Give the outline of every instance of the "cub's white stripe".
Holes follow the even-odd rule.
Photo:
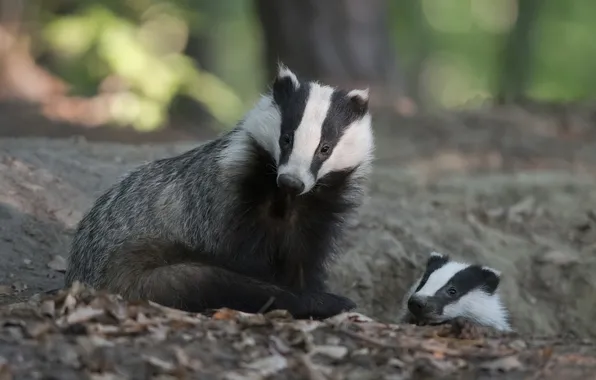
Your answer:
[[[449,262],[432,273],[425,284],[417,293],[417,294],[425,296],[432,296],[454,276],[458,272],[468,267],[470,264],[466,264],[457,262]]]

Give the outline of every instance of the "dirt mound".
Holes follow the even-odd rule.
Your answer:
[[[418,274],[429,251],[435,250],[495,267],[503,272],[504,299],[512,312],[514,325],[520,332],[545,334],[572,332],[587,336],[596,336],[593,320],[596,310],[593,295],[596,290],[596,223],[593,211],[596,207],[596,142],[591,113],[577,113],[561,128],[548,113],[530,113],[512,109],[422,117],[410,120],[377,119],[378,156],[369,200],[358,222],[351,227],[344,255],[333,269],[332,286],[336,291],[354,298],[360,306],[358,311],[383,321],[394,321],[403,292]],[[144,161],[182,152],[196,144],[127,145],[108,143],[91,143],[81,139],[8,139],[0,139],[0,249],[3,259],[0,263],[0,302],[8,303],[45,289],[61,286],[64,263],[72,230],[84,212],[101,192],[129,169]]]

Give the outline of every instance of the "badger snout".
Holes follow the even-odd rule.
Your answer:
[[[436,313],[436,309],[431,302],[430,303],[428,297],[413,295],[408,301],[407,305],[410,312],[418,319],[422,320],[428,318]]]
[[[291,194],[295,195],[299,194],[303,192],[305,188],[305,184],[297,177],[293,175],[289,174],[280,174],[277,178],[277,184],[279,188]]]

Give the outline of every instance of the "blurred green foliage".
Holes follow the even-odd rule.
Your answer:
[[[111,111],[115,122],[132,125],[139,129],[150,130],[162,125],[167,118],[168,108],[176,96],[185,95],[201,103],[216,120],[225,125],[232,125],[242,113],[244,105],[234,88],[216,76],[200,68],[198,61],[184,54],[190,36],[213,32],[206,29],[206,14],[201,12],[200,1],[186,0],[167,1],[147,0],[123,1],[119,0],[104,0],[66,3],[56,1],[43,5],[42,34],[46,49],[52,53],[55,71],[72,86],[74,94],[89,95],[94,94],[104,79],[114,75],[124,80],[130,89],[120,97]],[[65,5],[70,6],[66,15],[52,12]]]
[[[502,72],[503,58],[506,40],[518,16],[517,11],[518,0],[452,0],[443,2],[432,0],[404,0],[391,2],[392,31],[406,71],[421,71],[423,90],[429,94],[430,100],[447,107],[463,105],[476,98],[492,99],[496,96],[502,81],[507,79]],[[535,22],[529,33],[529,51],[516,52],[528,69],[528,76],[523,95],[537,100],[566,101],[593,98],[596,94],[596,42],[596,2],[592,0],[563,1],[557,0],[538,0],[539,6]]]
[[[130,89],[113,110],[115,121],[142,129],[155,129],[167,120],[169,107],[177,96],[188,96],[201,104],[223,125],[231,126],[252,103],[265,84],[261,52],[260,27],[250,0],[85,0],[45,0],[41,4],[42,46],[52,55],[52,69],[72,86],[74,93],[88,95],[96,93],[104,78],[116,75],[125,79]],[[430,103],[444,107],[460,106],[478,98],[491,99],[496,95],[503,80],[503,57],[507,39],[517,17],[517,0],[402,0],[389,2],[392,33],[399,54],[400,68],[405,71],[405,77],[420,77],[414,85]],[[543,0],[529,36],[530,50],[517,52],[528,67],[524,93],[530,97],[546,100],[570,100],[593,97],[596,93],[596,43],[596,1],[590,0]],[[208,42],[207,58],[187,55],[186,48],[193,37]],[[202,67],[202,58],[210,60],[209,71]]]

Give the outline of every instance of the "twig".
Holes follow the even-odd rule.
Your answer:
[[[354,332],[351,331],[345,328],[337,328],[337,331],[341,332],[353,338],[361,340],[372,344],[378,346],[385,348],[390,348],[395,349],[400,348],[399,346],[387,343],[384,342],[374,338],[368,337],[364,335]]]
[[[261,307],[257,313],[257,314],[261,314],[265,312],[273,303],[275,301],[275,297],[270,297],[268,301]]]

